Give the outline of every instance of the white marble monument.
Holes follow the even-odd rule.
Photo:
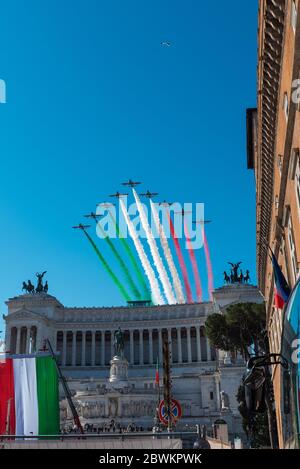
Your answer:
[[[162,337],[165,333],[169,337],[172,372],[172,395],[182,405],[182,417],[176,428],[184,429],[197,424],[211,426],[220,418],[222,406],[220,392],[224,391],[230,398],[230,409],[222,414],[232,435],[242,433],[241,421],[235,396],[244,370],[244,364],[240,357],[227,357],[224,353],[215,351],[208,342],[205,331],[205,322],[209,315],[217,312],[221,313],[230,304],[246,301],[262,301],[258,290],[250,285],[228,285],[214,291],[214,301],[194,304],[155,306],[141,305],[135,307],[91,308],[65,307],[54,297],[45,292],[29,293],[12,298],[7,301],[8,312],[4,317],[6,324],[6,347],[12,354],[22,354],[38,350],[48,338],[57,354],[63,372],[66,377],[82,422],[96,427],[109,425],[112,419],[124,428],[130,424],[147,429],[152,429],[157,402],[157,390],[155,386],[155,372],[157,357],[162,365]],[[120,326],[124,336],[124,357],[118,357],[114,349],[114,336]],[[72,417],[61,391],[61,426],[72,425]],[[162,370],[160,370],[160,380],[162,387]]]

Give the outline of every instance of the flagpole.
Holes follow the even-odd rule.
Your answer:
[[[11,404],[12,398],[9,398],[7,402],[7,408],[6,425],[6,435],[9,435],[10,429],[10,420],[11,408]]]
[[[155,424],[159,427],[160,419],[159,412],[159,408],[161,399],[160,392],[160,386],[159,367],[159,358],[157,355],[156,377],[157,395],[156,415],[156,420]]]

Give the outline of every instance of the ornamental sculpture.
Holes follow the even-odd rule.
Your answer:
[[[124,345],[125,347],[124,341],[124,337],[123,333],[120,328],[114,333],[114,347],[115,353],[117,357],[124,358]]]
[[[227,284],[248,284],[250,281],[250,271],[248,270],[247,269],[245,275],[240,267],[241,263],[243,262],[233,263],[229,262],[227,263],[231,265],[231,270],[229,274],[225,271],[224,272],[224,282]]]
[[[37,285],[35,288],[31,281],[32,280],[25,281],[23,281],[22,288],[23,292],[25,290],[26,293],[47,293],[48,291],[48,284],[47,280],[44,285],[43,282],[43,278],[47,271],[45,271],[41,273],[36,273],[37,281]]]

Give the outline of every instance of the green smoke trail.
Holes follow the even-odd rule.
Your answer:
[[[107,236],[104,229],[102,228],[101,223],[97,223],[103,235],[105,240],[115,256],[118,261],[120,266],[123,271],[132,291],[135,298],[139,300],[141,299],[141,295],[135,284],[129,271],[121,256],[115,247],[109,236]]]
[[[129,258],[135,271],[144,295],[145,295],[145,300],[151,299],[151,295],[147,286],[144,276],[142,272],[128,243],[124,237],[120,236],[120,230],[118,222],[116,220],[111,212],[109,210],[109,213],[115,225],[117,234],[123,246],[126,251]]]
[[[92,246],[105,269],[112,279],[115,284],[119,289],[122,295],[125,299],[127,301],[131,301],[131,299],[126,290],[112,270],[99,250],[93,240],[90,236],[86,231],[87,230],[83,230],[84,233]]]

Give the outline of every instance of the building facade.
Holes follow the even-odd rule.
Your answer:
[[[257,209],[257,272],[260,289],[266,301],[268,330],[271,352],[280,353],[283,318],[283,311],[276,308],[274,304],[274,278],[272,265],[269,254],[269,247],[271,247],[290,286],[294,287],[299,277],[300,269],[300,110],[300,0],[260,0],[259,7],[257,98],[257,109],[248,109],[247,114],[247,133],[248,167],[255,170]],[[281,374],[280,367],[273,369],[273,379],[275,391],[277,419],[281,447],[283,446],[282,433],[282,414],[280,406],[281,397]]]
[[[170,347],[172,378],[172,396],[180,402],[182,409],[182,416],[177,428],[185,428],[190,425],[205,424],[210,427],[221,418],[227,423],[229,435],[242,434],[241,421],[235,396],[244,371],[244,364],[241,359],[233,359],[212,349],[205,334],[205,321],[209,315],[233,303],[244,301],[262,301],[257,289],[250,285],[229,285],[216,290],[214,302],[197,304],[165,306],[147,306],[108,308],[66,308],[54,297],[44,293],[26,294],[12,298],[7,302],[8,314],[4,317],[6,322],[6,344],[11,354],[24,354],[36,352],[42,347],[45,339],[49,339],[58,357],[63,373],[66,377],[83,424],[103,427],[113,420],[126,428],[129,424],[147,429],[152,428],[157,404],[158,394],[155,384],[155,370],[157,357],[162,364],[162,346],[163,334],[167,334]],[[114,353],[113,341],[114,333],[119,327],[123,330],[125,345],[126,372],[121,388],[116,387],[111,379]],[[62,394],[61,409],[62,426],[72,424],[72,417]]]

